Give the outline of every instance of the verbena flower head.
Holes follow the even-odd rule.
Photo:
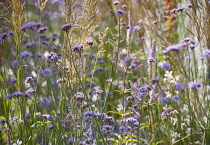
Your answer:
[[[51,75],[51,71],[50,68],[47,68],[43,70],[42,73],[43,76],[50,76]]]
[[[79,45],[73,46],[72,49],[74,51],[81,52],[84,48],[85,47],[81,44]]]
[[[30,93],[31,94],[35,92],[36,91],[32,88],[31,88],[27,90],[26,93]]]
[[[155,83],[159,82],[159,78],[157,77],[153,77],[151,80],[151,84],[155,84]]]
[[[195,45],[190,45],[189,47],[192,51],[195,47]]]
[[[113,127],[109,125],[105,125],[101,127],[103,128],[101,130],[103,134],[108,134],[112,133]]]
[[[11,84],[13,84],[17,82],[17,79],[15,78],[11,80]]]
[[[185,91],[185,89],[181,83],[180,82],[176,82],[174,85],[174,87],[178,90]]]
[[[164,54],[166,54],[170,52],[171,51],[175,51],[182,50],[185,45],[186,47],[187,43],[178,43],[180,44],[170,46],[166,48],[166,49],[161,52]]]
[[[192,8],[193,5],[191,4],[186,5],[190,8]]]
[[[157,24],[158,22],[158,20],[153,21],[153,24]]]
[[[48,29],[48,27],[43,27],[41,28],[36,32],[40,34],[41,33],[42,33]]]
[[[161,66],[161,69],[166,70],[170,70],[171,68],[170,64],[168,62],[164,62]]]
[[[140,31],[141,29],[141,27],[139,26],[135,26],[134,29],[134,31]]]
[[[19,64],[18,60],[14,60],[12,63],[12,68],[15,68],[19,66]]]
[[[33,29],[38,28],[42,26],[42,24],[41,23],[29,22],[28,23],[20,28],[20,31],[26,31],[28,29],[35,30]]]
[[[5,119],[0,119],[0,123],[6,123],[8,121]]]
[[[4,33],[1,33],[0,36],[0,42],[2,42],[4,38],[5,39],[8,35],[5,31]]]
[[[47,58],[52,60],[57,61],[58,59],[58,54],[53,52],[49,53],[51,54],[48,54]]]
[[[95,43],[94,42],[93,40],[87,40],[86,43],[91,46]]]
[[[32,57],[33,56],[31,52],[24,51],[22,52],[21,52],[19,56],[24,59],[29,58],[27,57]]]
[[[126,8],[128,7],[124,4],[123,6],[122,4],[122,8]]]
[[[118,10],[114,13],[117,15],[123,15],[127,13],[121,9]]]
[[[11,95],[18,97],[25,95],[25,93],[19,92],[15,92]]]
[[[67,143],[69,144],[74,142],[74,138],[69,138]]]
[[[31,77],[27,77],[25,81],[25,83],[29,83],[30,82],[35,80]]]
[[[178,95],[174,95],[172,96],[173,100],[178,101],[180,100],[180,96]]]
[[[161,99],[161,103],[164,105],[170,100],[167,98],[162,97]]]
[[[115,5],[119,5],[117,4],[121,3],[117,0],[116,0],[112,3]]]
[[[77,92],[73,97],[75,98],[73,99],[80,100],[84,100],[85,99],[85,95],[83,93],[79,92]]]
[[[8,100],[12,99],[13,95],[12,94],[8,94],[5,98],[7,100]]]
[[[207,57],[210,57],[210,49],[205,49],[202,54]]]
[[[193,89],[197,89],[197,88],[202,86],[202,83],[194,82],[189,82],[188,85],[189,88]]]
[[[61,30],[66,31],[70,30],[72,26],[72,23],[68,23],[70,24],[66,24],[61,27]]]

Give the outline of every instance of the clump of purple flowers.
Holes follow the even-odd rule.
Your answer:
[[[117,15],[123,15],[127,13],[121,9],[118,10],[114,13]]]
[[[36,32],[40,34],[41,33],[42,33],[48,29],[48,27],[43,27],[41,28]]]
[[[93,40],[87,40],[86,43],[91,46],[95,43],[94,42]]]
[[[24,51],[22,52],[21,52],[19,56],[24,59],[29,58],[27,57],[32,57],[33,56],[31,52]]]
[[[42,26],[42,24],[41,23],[29,22],[28,23],[20,28],[20,31],[26,31],[28,29],[35,30],[33,29],[38,28]]]
[[[85,95],[83,93],[79,92],[77,92],[73,97],[75,98],[73,99],[80,100],[84,100],[85,99]]]
[[[185,89],[181,83],[180,82],[176,82],[174,85],[174,87],[178,90],[185,91]]]
[[[70,24],[66,24],[61,27],[61,30],[65,31],[69,31],[67,30],[71,29],[72,25],[72,23],[68,23]]]
[[[195,89],[202,86],[202,83],[194,82],[189,82],[188,85],[189,88],[194,89]]]
[[[166,70],[170,70],[171,68],[170,64],[168,62],[164,62],[161,66],[161,69]]]
[[[35,80],[31,77],[27,77],[25,81],[25,83],[29,83],[30,82]]]
[[[206,49],[203,51],[203,55],[207,57],[210,57],[210,49]]]
[[[178,44],[167,47],[167,48],[161,52],[164,54],[166,54],[169,53],[171,51],[175,51],[182,50],[185,45],[186,47],[187,43],[180,43]]]
[[[58,54],[53,52],[49,53],[51,54],[48,54],[47,58],[52,60],[57,61],[58,59]]]
[[[110,134],[112,132],[113,128],[112,126],[108,125],[104,125],[101,130],[103,134]]]
[[[85,47],[81,44],[79,45],[77,45],[71,48],[73,49],[71,50],[81,52],[84,48]]]

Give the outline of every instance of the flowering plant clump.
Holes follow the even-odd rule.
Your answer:
[[[13,0],[9,2],[0,2],[0,25],[0,82],[0,144],[17,145],[51,144],[60,145],[140,145],[147,144],[156,145],[160,144],[173,145],[187,145],[196,144],[208,145],[210,141],[210,117],[209,113],[210,103],[210,38],[208,30],[210,30],[209,1],[202,0],[198,1],[162,0],[157,1],[125,0],[36,0],[29,1]]]

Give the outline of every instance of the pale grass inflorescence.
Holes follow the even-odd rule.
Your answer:
[[[28,1],[13,0],[0,3],[0,21],[2,26],[0,30],[0,93],[0,143],[10,145],[31,144],[38,144],[42,145],[53,144],[64,145],[68,144],[83,145],[125,145],[130,144],[134,145],[147,144],[200,144],[204,145],[210,143],[210,118],[209,114],[210,100],[210,16],[210,2],[206,0],[192,0],[184,1],[162,0],[158,1],[150,0],[37,0]]]

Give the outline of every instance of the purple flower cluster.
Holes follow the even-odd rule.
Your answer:
[[[180,8],[170,10],[170,14],[175,13],[173,14],[180,12],[182,12],[185,8],[184,7],[180,7]]]
[[[157,77],[153,77],[151,80],[151,84],[155,84],[155,83],[159,82],[159,78]]]
[[[42,26],[42,24],[41,23],[29,22],[28,23],[20,28],[20,31],[26,31],[28,29],[35,30],[33,29],[38,28]]]
[[[33,42],[28,43],[30,44],[25,45],[26,48],[30,48],[38,45],[40,44],[37,42],[31,41]]]
[[[168,62],[164,62],[161,66],[161,69],[166,70],[170,70],[171,68],[170,64]]]
[[[41,33],[42,33],[48,29],[48,27],[43,27],[41,28],[36,32],[40,34]]]
[[[58,59],[58,54],[53,52],[50,52],[50,54],[48,54],[47,58],[52,60],[57,61]]]
[[[81,44],[79,45],[74,46],[73,45],[72,50],[75,51],[81,52],[84,48],[85,47]]]
[[[74,99],[79,100],[84,100],[85,99],[85,95],[83,93],[79,92],[77,92],[73,97]]]
[[[30,82],[35,80],[31,77],[27,77],[25,81],[25,83],[29,83]]]
[[[116,0],[112,3],[115,5],[119,5],[117,4],[121,3],[117,0]]]
[[[189,82],[188,85],[189,88],[194,89],[195,89],[202,86],[202,83],[194,82]]]
[[[113,128],[112,126],[108,125],[104,125],[104,127],[103,125],[101,130],[103,134],[110,134],[112,132]]]
[[[26,58],[31,57],[33,56],[31,52],[24,51],[22,52],[21,52],[19,56],[24,59],[28,59]]]
[[[181,83],[180,82],[176,82],[174,85],[174,86],[177,90],[184,91],[185,91],[185,89]]]
[[[175,51],[182,50],[185,45],[186,47],[187,43],[178,43],[180,44],[170,46],[166,48],[166,49],[161,52],[164,54],[166,54],[170,52],[171,51]]]
[[[146,87],[140,87],[138,90],[139,95],[141,98],[145,98],[147,94],[147,92],[150,90]]]
[[[2,42],[4,38],[5,39],[8,35],[5,31],[4,33],[1,33],[0,36],[0,42]]]
[[[93,111],[87,111],[85,112],[84,112],[83,116],[85,117],[85,121],[89,121],[93,118],[97,118],[101,116],[102,114],[101,113],[97,113]]]
[[[94,42],[93,40],[87,40],[86,43],[91,46],[95,43]]]
[[[71,29],[72,25],[72,23],[67,23],[69,24],[66,24],[61,27],[61,30],[65,31],[69,31],[67,30]]]
[[[210,57],[210,49],[206,49],[203,51],[203,55],[207,57]]]
[[[19,97],[24,96],[28,98],[30,98],[30,94],[21,92],[14,92],[13,94],[9,94],[4,98],[7,100],[13,99],[11,98],[13,97]]]
[[[172,96],[173,100],[178,101],[180,100],[180,96],[178,95],[174,95]]]
[[[48,68],[47,68],[43,70],[42,73],[43,76],[50,76],[51,74],[51,70]]]
[[[117,15],[123,15],[127,13],[121,9],[118,10],[114,13]]]

